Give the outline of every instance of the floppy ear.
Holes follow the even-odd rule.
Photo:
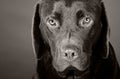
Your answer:
[[[101,2],[101,9],[102,7],[101,16],[101,25],[102,27],[100,36],[95,47],[95,52],[94,50],[95,54],[96,55],[103,58],[104,59],[108,58],[109,52],[109,36],[110,30],[108,24],[106,13],[105,9],[104,4],[105,3]]]
[[[44,41],[43,36],[41,32],[39,27],[40,27],[41,20],[40,15],[41,4],[40,6],[39,2],[36,6],[35,15],[34,13],[33,22],[32,32],[33,38],[32,36],[33,40],[33,43],[34,51],[37,57],[37,59],[41,59],[41,58],[46,51],[47,51],[47,47],[45,43],[45,39]]]

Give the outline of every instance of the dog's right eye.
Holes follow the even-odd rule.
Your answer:
[[[53,18],[48,18],[46,22],[47,26],[51,28],[55,28],[59,27],[59,24],[57,20]]]

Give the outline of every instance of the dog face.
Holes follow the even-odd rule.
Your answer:
[[[70,0],[70,2],[67,0],[46,0],[42,2],[41,7],[43,8],[39,8],[39,14],[41,23],[39,25],[39,29],[41,33],[42,37],[42,39],[46,42],[50,49],[49,53],[51,54],[52,58],[52,64],[56,71],[61,73],[61,72],[63,73],[62,76],[66,75],[68,72],[68,70],[74,70],[82,72],[86,70],[89,68],[91,59],[91,57],[94,51],[93,50],[97,43],[99,38],[101,37],[102,24],[101,19],[102,11],[101,4],[100,0]]]

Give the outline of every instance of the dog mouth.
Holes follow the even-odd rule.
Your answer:
[[[72,66],[70,66],[67,68],[62,72],[58,72],[59,76],[63,78],[64,79],[80,79],[84,77],[84,78],[87,77],[88,77],[89,73],[89,69],[87,69],[84,71],[80,71],[74,67]]]

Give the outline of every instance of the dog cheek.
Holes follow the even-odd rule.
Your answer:
[[[101,24],[98,23],[98,24],[95,23],[93,27],[91,29],[89,33],[89,38],[95,40],[97,38],[98,38],[99,35],[101,30]]]
[[[53,57],[55,57],[56,47],[54,42],[52,41],[54,40],[49,40],[50,53],[52,56]]]
[[[52,63],[54,68],[59,69],[58,65],[57,67],[58,63],[57,65],[58,60],[57,62],[59,56],[59,52],[58,47],[57,49],[55,42],[56,44],[55,40],[53,40],[49,43],[50,45],[50,53],[52,57]]]

